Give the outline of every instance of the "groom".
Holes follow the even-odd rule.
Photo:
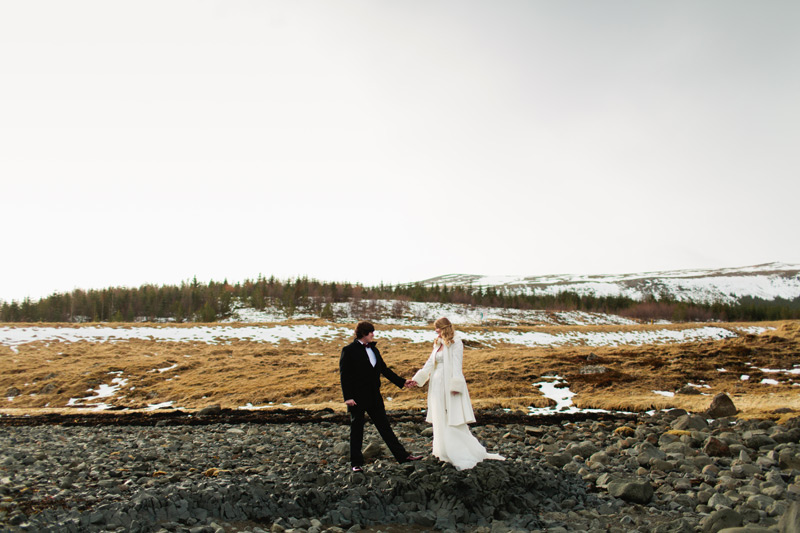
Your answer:
[[[413,383],[398,376],[385,364],[373,340],[375,327],[371,322],[362,321],[358,323],[355,330],[356,340],[343,348],[340,359],[340,376],[343,395],[351,417],[350,436],[350,455],[352,472],[361,472],[364,460],[361,450],[363,441],[363,433],[365,421],[365,413],[368,413],[377,430],[399,463],[418,460],[420,456],[411,455],[398,440],[390,426],[380,389],[382,374],[399,388],[412,387]]]

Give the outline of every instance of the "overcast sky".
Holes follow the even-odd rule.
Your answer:
[[[404,0],[46,1],[0,0],[0,193],[3,223],[0,268],[0,299],[38,298],[54,291],[215,279],[236,282],[262,274],[379,284],[412,281],[449,273],[542,275],[566,273],[593,274],[742,266],[775,261],[800,263],[797,213],[800,179],[800,2],[787,1],[472,1]]]

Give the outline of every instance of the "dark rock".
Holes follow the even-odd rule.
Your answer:
[[[48,383],[43,387],[42,388],[39,393],[42,394],[50,394],[56,391],[57,390],[57,386],[56,385],[52,383]]]
[[[365,459],[372,459],[384,455],[384,449],[382,445],[377,442],[372,441],[363,449],[363,455]]]
[[[678,417],[671,425],[672,428],[678,430],[693,430],[704,431],[708,429],[709,425],[705,418],[695,415],[688,414]]]
[[[704,454],[714,457],[729,457],[732,455],[728,444],[714,437],[710,437],[706,440],[703,450]]]
[[[577,455],[585,459],[589,457],[593,454],[600,450],[597,446],[590,442],[582,442],[578,443],[572,443],[568,445],[565,451],[571,456]]]
[[[777,443],[795,443],[800,442],[800,428],[793,428],[788,430],[782,431],[773,431],[769,436]]]
[[[770,529],[766,527],[762,527],[751,525],[747,525],[740,527],[727,527],[724,529],[720,529],[718,533],[775,533],[775,529]]]
[[[672,408],[674,409],[670,409],[663,414],[669,418],[670,418],[674,419],[688,414],[688,413],[685,409],[679,408]]]
[[[345,456],[349,457],[349,442],[342,441],[337,443],[333,446],[333,451],[336,455],[341,456]]]
[[[751,449],[757,450],[762,447],[773,447],[776,445],[776,441],[764,433],[746,432],[743,439],[744,444]]]
[[[734,510],[725,508],[711,513],[711,514],[703,519],[700,524],[702,531],[708,533],[716,533],[723,529],[742,526],[743,516]]]
[[[800,502],[794,501],[784,513],[781,518],[778,524],[778,528],[781,533],[800,533]]]
[[[779,454],[778,462],[780,468],[784,470],[793,469],[800,470],[800,456],[790,450],[782,450]]]
[[[197,412],[197,416],[201,416],[216,415],[220,414],[222,410],[220,404],[215,404],[204,408]]]
[[[608,484],[608,491],[610,495],[624,500],[633,503],[645,504],[649,503],[653,496],[654,492],[652,485],[648,482],[644,481],[624,481],[615,481]]]
[[[689,385],[686,385],[682,387],[677,391],[678,394],[687,395],[699,395],[701,394],[699,390],[695,387],[693,387]]]
[[[733,402],[727,394],[723,393],[719,393],[713,398],[709,408],[705,411],[705,415],[711,418],[722,418],[726,417],[733,416],[738,412]]]
[[[560,454],[554,454],[546,456],[546,461],[550,464],[558,468],[561,468],[571,462],[572,458],[573,457],[566,453],[562,453]]]

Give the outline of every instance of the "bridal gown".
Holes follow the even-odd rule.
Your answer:
[[[467,424],[452,425],[448,424],[447,417],[445,395],[451,394],[447,389],[448,378],[445,374],[444,356],[445,348],[435,353],[436,362],[429,381],[428,400],[429,415],[433,426],[433,455],[443,461],[453,464],[458,470],[469,469],[485,459],[504,460],[502,455],[488,453],[484,447],[471,433]]]

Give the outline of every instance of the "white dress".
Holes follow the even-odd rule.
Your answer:
[[[469,469],[485,459],[504,460],[501,455],[487,453],[486,449],[471,433],[467,423],[452,424],[448,423],[448,419],[446,395],[452,394],[449,385],[450,377],[446,375],[444,360],[448,350],[444,347],[432,355],[434,362],[430,377],[428,395],[428,420],[433,424],[433,438],[432,451],[433,455],[443,461],[453,464],[457,470]],[[458,406],[458,402],[449,402],[451,406]]]

